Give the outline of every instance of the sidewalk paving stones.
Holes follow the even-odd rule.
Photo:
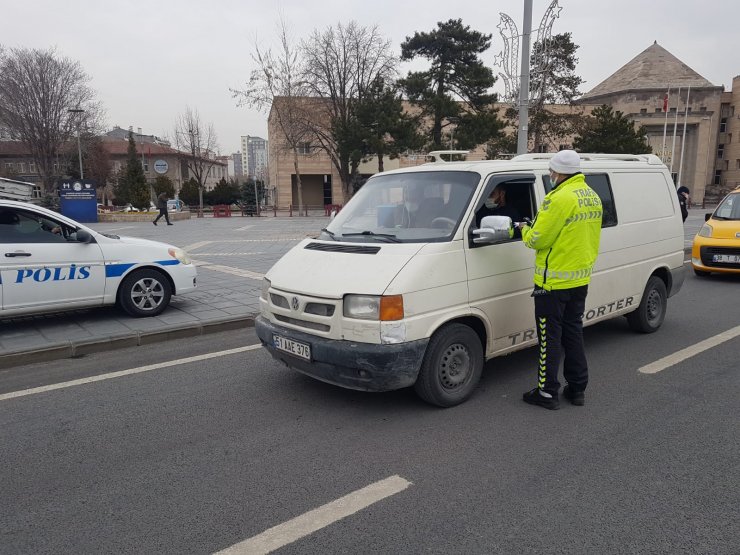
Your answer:
[[[258,311],[262,277],[283,254],[305,237],[315,237],[330,219],[326,217],[273,217],[264,217],[194,218],[177,222],[172,226],[153,226],[148,222],[118,222],[90,224],[92,228],[100,232],[121,234],[166,242],[187,250],[198,267],[198,289],[191,294],[173,297],[170,306],[161,315],[151,318],[131,318],[115,307],[110,307],[0,320],[0,368],[121,347],[186,336],[251,326]],[[693,237],[704,222],[705,209],[693,208],[685,224],[685,248],[690,250]]]

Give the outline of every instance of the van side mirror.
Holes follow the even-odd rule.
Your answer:
[[[711,213],[706,213],[705,216],[705,222],[709,220],[711,217]]]
[[[473,242],[479,244],[491,244],[501,242],[508,241],[514,237],[514,232],[513,223],[510,217],[506,216],[487,216],[482,219],[480,229],[473,230],[474,237]]]

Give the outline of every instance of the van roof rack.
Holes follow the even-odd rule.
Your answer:
[[[652,165],[660,165],[665,164],[660,158],[653,154],[619,154],[597,153],[578,153],[581,160],[588,161],[607,160],[618,161],[641,162],[645,162]],[[557,153],[529,153],[515,156],[511,161],[549,160]]]
[[[471,151],[467,150],[438,150],[429,152],[426,156],[432,159],[432,163],[437,163],[439,162],[443,163],[447,163],[449,161],[442,158],[442,155],[466,155]]]

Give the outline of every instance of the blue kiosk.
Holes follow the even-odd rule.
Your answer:
[[[80,222],[85,223],[94,223],[98,221],[96,189],[93,180],[75,179],[73,180],[66,180],[59,182],[60,210],[63,215]]]

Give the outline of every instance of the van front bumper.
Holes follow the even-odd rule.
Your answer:
[[[410,386],[415,383],[427,345],[428,339],[414,341],[397,344],[372,344],[341,340],[326,339],[277,325],[260,315],[255,319],[255,330],[262,344],[274,358],[294,369],[319,380],[343,387],[357,390],[378,392],[394,390]],[[274,334],[296,341],[310,345],[311,353],[310,361],[279,350],[275,347]]]

